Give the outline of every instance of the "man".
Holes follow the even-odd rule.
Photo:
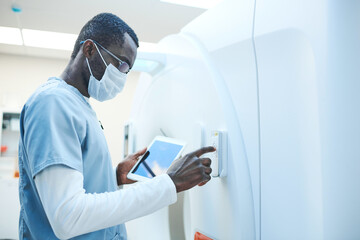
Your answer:
[[[137,54],[138,40],[136,34],[128,25],[115,15],[104,13],[96,16],[83,27],[75,44],[71,58],[66,68],[59,78],[50,78],[47,82],[37,89],[25,104],[21,113],[19,152],[20,181],[19,185],[21,208],[19,227],[20,239],[122,239],[126,239],[126,232],[123,223],[132,219],[151,213],[177,201],[176,193],[183,191],[198,185],[203,185],[210,180],[210,158],[199,158],[204,153],[214,151],[213,147],[202,148],[177,160],[172,164],[167,173],[123,190],[118,190],[116,186],[132,182],[125,177],[141,155],[145,153],[144,149],[128,157],[117,166],[116,173],[112,169],[110,156],[105,138],[95,113],[87,101],[89,97],[102,101],[109,100],[122,90],[127,73],[131,70]]]

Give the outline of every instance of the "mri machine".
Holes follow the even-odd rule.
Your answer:
[[[152,214],[127,223],[129,240],[147,239],[166,240],[170,239],[189,240],[194,238],[196,232],[217,240],[226,240],[337,239],[360,239],[360,106],[360,13],[360,1],[350,0],[224,0],[221,4],[209,10],[183,28],[180,33],[166,37],[158,43],[158,52],[139,52],[136,69],[142,71],[133,105],[131,116],[125,127],[124,143],[124,153],[128,154],[150,143],[154,136],[161,135],[182,139],[188,142],[187,152],[206,145],[214,144],[218,146],[217,174],[207,185],[179,194],[177,203]],[[15,223],[13,233],[18,228]]]
[[[142,72],[134,99],[131,116],[125,127],[125,154],[148,145],[155,135],[164,135],[188,141],[187,152],[206,145],[218,144],[218,161],[213,167],[218,169],[218,175],[203,187],[197,187],[179,195],[177,203],[148,216],[127,223],[129,239],[193,239],[196,231],[210,238],[223,240],[234,239],[360,239],[360,126],[360,83],[358,79],[360,68],[360,2],[348,0],[255,0],[224,0],[221,4],[209,10],[186,26],[177,34],[165,37],[158,43],[158,51],[153,53],[139,52],[135,68]],[[214,133],[222,133],[216,139]]]

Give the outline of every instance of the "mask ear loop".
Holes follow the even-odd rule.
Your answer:
[[[89,39],[88,39],[84,41],[79,42],[81,43],[79,44],[83,44],[85,41],[90,40],[95,46],[100,56],[106,67],[108,66],[102,55],[99,50],[96,44],[93,40]],[[92,74],[93,76],[92,71],[89,64],[88,59],[87,57],[86,60],[91,76]]]
[[[88,64],[89,71],[91,75],[92,76],[93,76],[91,68],[89,64],[88,58],[86,58],[87,66]],[[79,43],[82,44],[86,41],[89,40],[93,42],[95,44],[91,39],[86,39],[88,40],[82,41]]]
[[[92,71],[89,64],[88,58],[86,58],[86,61],[90,72],[91,76],[93,76]]]

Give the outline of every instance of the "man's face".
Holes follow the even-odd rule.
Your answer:
[[[112,44],[108,47],[106,49],[116,56],[120,60],[127,63],[130,69],[132,68],[136,58],[137,52],[137,47],[135,43],[131,37],[125,32],[124,38],[124,42],[122,47],[117,44]],[[92,59],[89,61],[94,75],[96,79],[100,80],[102,77],[106,69],[106,67],[100,56],[96,50]],[[112,64],[121,71],[120,62],[114,57],[104,50],[99,46],[98,47],[99,51],[107,64]]]

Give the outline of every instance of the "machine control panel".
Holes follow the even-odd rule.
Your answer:
[[[209,157],[212,161],[211,165],[212,171],[211,176],[214,177],[225,177],[226,175],[226,171],[227,151],[227,147],[226,134],[224,131],[214,130],[212,131],[211,132],[210,141],[210,145],[214,146],[216,149],[216,151],[208,154],[204,155],[204,157]]]

